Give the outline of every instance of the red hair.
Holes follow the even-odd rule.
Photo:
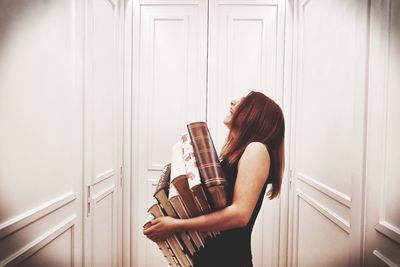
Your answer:
[[[271,164],[267,183],[271,183],[272,187],[267,194],[270,199],[277,197],[280,193],[284,167],[284,138],[285,126],[283,113],[280,107],[270,98],[259,92],[251,91],[245,98],[241,100],[232,116],[230,123],[230,131],[221,153],[221,158],[227,160],[230,165],[238,161],[243,153],[247,145],[252,142],[260,142],[266,145],[270,156]]]

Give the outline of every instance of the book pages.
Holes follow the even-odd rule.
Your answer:
[[[188,177],[189,187],[192,188],[197,185],[201,185],[201,180],[199,171],[197,165],[196,159],[194,153],[193,148],[190,137],[188,132],[185,132],[181,137],[183,160],[184,159],[186,173]]]

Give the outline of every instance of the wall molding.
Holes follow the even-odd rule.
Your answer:
[[[336,201],[340,202],[340,203],[349,208],[351,208],[351,197],[329,186],[318,181],[317,180],[307,176],[307,175],[301,173],[297,173],[297,179],[298,179],[305,183]]]
[[[375,229],[379,232],[392,240],[398,244],[400,244],[400,229],[386,221],[381,221],[375,225]]]
[[[43,217],[50,214],[64,206],[70,203],[76,199],[76,196],[74,192],[68,192],[58,197],[29,210],[28,210],[5,222],[0,224],[0,240],[1,240],[29,225]]]
[[[309,204],[323,215],[349,234],[350,234],[350,229],[351,225],[349,221],[346,220],[333,211],[323,205],[310,196],[299,189],[296,190],[297,195]]]
[[[78,215],[74,214],[63,221],[57,225],[53,227],[48,231],[41,235],[1,262],[0,261],[0,266],[17,266],[23,262],[23,261],[37,252],[42,248],[50,243],[66,231],[66,230],[71,229],[74,231],[74,226],[77,216]],[[71,250],[71,255],[73,258],[73,253]],[[71,262],[74,262],[74,259],[71,259]]]
[[[379,251],[374,249],[373,254],[381,263],[385,264],[385,266],[392,267],[399,267],[399,266],[384,255]]]
[[[112,169],[110,169],[97,175],[96,174],[95,182],[94,180],[93,185],[95,185],[106,179],[107,179],[115,175],[115,171],[112,167]]]
[[[99,202],[108,195],[114,192],[115,188],[115,185],[112,185],[110,186],[104,190],[94,196],[93,196],[92,200],[96,202],[97,203]]]

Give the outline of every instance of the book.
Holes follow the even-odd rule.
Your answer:
[[[187,125],[187,127],[193,148],[194,153],[202,182],[206,191],[206,195],[210,197],[213,206],[213,210],[218,210],[227,206],[226,190],[227,182],[210,134],[206,122],[195,122]]]
[[[201,180],[199,171],[197,166],[197,162],[194,153],[193,148],[190,137],[187,131],[181,136],[182,150],[182,154],[185,166],[186,173],[188,180],[189,187],[191,191],[194,198],[195,202],[200,209],[202,214],[207,214],[211,212],[211,207],[204,191]],[[217,233],[208,232],[207,235],[210,236],[215,236]]]
[[[171,204],[169,200],[170,177],[171,169],[171,164],[164,165],[164,167],[155,191],[153,196],[158,202],[164,214],[171,217],[175,218],[179,218],[177,214]],[[187,232],[176,233],[190,254],[192,255],[197,251],[191,241],[191,237],[189,236]]]
[[[170,202],[174,208],[180,218],[184,219],[189,218],[196,217],[201,215],[201,211],[196,204],[193,196],[190,190],[186,173],[183,159],[181,143],[177,143],[172,147],[171,168],[170,192],[169,198]],[[197,231],[191,231],[190,235],[198,250],[199,249],[204,246],[204,235]]]
[[[165,240],[165,241],[169,247],[171,256],[174,261],[173,263],[178,264],[178,266],[186,267],[190,267],[193,265],[190,257],[185,251],[184,247],[181,245],[179,240],[176,235],[172,235]],[[165,216],[165,214],[163,214],[162,210],[158,203],[154,203],[149,207],[148,212],[154,216],[154,218]]]

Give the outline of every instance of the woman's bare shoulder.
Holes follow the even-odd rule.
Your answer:
[[[251,142],[246,146],[245,150],[242,155],[239,162],[239,165],[245,165],[251,168],[253,166],[257,166],[259,167],[263,165],[269,168],[270,158],[270,156],[267,148],[266,145],[260,142]]]

